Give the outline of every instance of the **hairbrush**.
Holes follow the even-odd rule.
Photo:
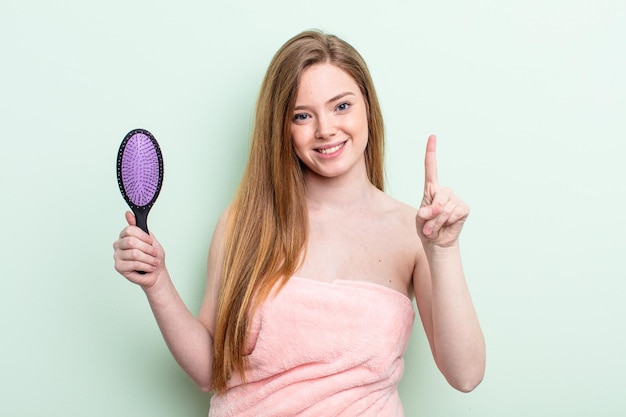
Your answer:
[[[136,223],[144,232],[149,233],[147,225],[147,216],[158,196],[161,189],[163,178],[163,160],[160,148],[154,136],[145,129],[134,129],[125,136],[119,148],[117,159],[117,174],[118,184],[123,197],[135,215]]]

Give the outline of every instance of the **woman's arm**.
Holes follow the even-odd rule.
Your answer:
[[[441,188],[437,181],[436,154],[436,138],[431,136],[428,142],[425,163],[426,170],[424,198],[416,217],[416,225],[423,249],[418,255],[413,278],[417,305],[437,365],[450,384],[457,389],[464,392],[472,391],[483,379],[485,367],[485,346],[484,339],[463,272],[458,239],[464,223],[469,213],[469,208],[448,188]]]
[[[209,325],[212,321],[210,318],[216,307],[217,294],[211,293],[209,297],[205,296],[199,319],[195,318],[188,309],[176,290],[165,265],[165,255],[163,249],[154,236],[149,236],[135,226],[135,220],[130,212],[126,216],[129,226],[122,231],[119,238],[114,244],[115,269],[130,281],[140,285],[146,295],[158,325],[168,347],[177,362],[182,368],[203,391],[211,391],[211,375],[213,352],[213,342]],[[221,234],[216,230],[209,254],[207,281],[207,295],[215,286],[214,281],[219,274],[217,266]],[[139,274],[135,270],[144,270],[146,274]]]
[[[463,392],[471,392],[483,379],[485,368],[485,345],[483,336],[464,276],[459,249],[456,245],[448,248],[432,248],[429,254],[422,257],[414,274],[414,286],[417,306],[427,335],[436,364],[448,382],[456,389]]]

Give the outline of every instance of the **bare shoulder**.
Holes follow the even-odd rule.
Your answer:
[[[384,242],[385,247],[380,249],[387,253],[396,269],[396,275],[410,293],[415,269],[424,264],[424,254],[422,244],[416,230],[416,219],[417,209],[384,193],[380,192],[377,198],[378,215],[377,240]]]
[[[418,238],[415,232],[415,218],[417,213],[417,209],[405,203],[398,200],[379,190],[377,198],[379,202],[378,207],[380,206],[381,214],[384,214],[385,221],[389,222],[391,226],[395,226],[411,232],[412,237]]]
[[[413,266],[416,266],[420,262],[424,255],[422,244],[416,229],[416,221],[417,209],[386,194],[381,191],[379,196],[381,203],[380,207],[384,213],[381,217],[385,227],[393,234],[395,240],[406,249],[405,256],[413,257]]]

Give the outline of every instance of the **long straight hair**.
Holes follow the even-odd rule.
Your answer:
[[[247,332],[256,307],[267,298],[276,286],[278,291],[298,269],[305,255],[308,236],[308,219],[303,168],[293,148],[290,130],[300,78],[303,71],[314,64],[331,63],[349,74],[359,86],[367,107],[369,136],[365,154],[366,167],[369,179],[381,191],[384,187],[383,169],[384,135],[382,114],[368,68],[360,55],[352,46],[335,36],[315,31],[306,31],[295,36],[284,44],[273,57],[262,83],[258,99],[248,162],[238,189],[230,208],[226,227],[224,261],[214,341],[214,354],[212,385],[216,392],[223,392],[232,373],[237,371],[245,381]]]

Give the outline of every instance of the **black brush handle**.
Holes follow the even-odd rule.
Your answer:
[[[147,218],[150,207],[133,207],[133,212],[135,216],[137,226],[142,229],[145,233],[149,234],[147,226]],[[145,271],[135,271],[142,275],[146,273]]]
[[[147,221],[148,213],[150,209],[149,207],[133,207],[133,212],[135,216],[136,221],[136,225],[140,228],[147,234],[149,234],[149,231],[147,225]]]

